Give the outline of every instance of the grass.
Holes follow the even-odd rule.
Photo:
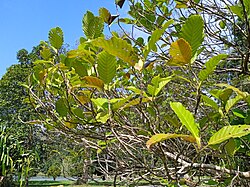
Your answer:
[[[113,186],[113,182],[109,181],[104,181],[96,182],[92,181],[85,185],[74,185],[74,181],[29,181],[29,186],[34,187],[54,187],[62,185],[62,186],[67,187],[108,187]],[[146,183],[142,183],[139,185],[146,185]],[[122,185],[117,185],[117,186],[121,187],[125,187]]]
[[[29,181],[29,186],[43,187],[52,186],[56,186],[61,185],[68,186],[74,183],[73,181]]]
[[[74,181],[29,181],[29,186],[38,187],[52,187],[61,185],[69,187],[105,187],[112,186],[112,182],[104,182],[106,181],[98,183],[94,182],[90,182],[89,184],[85,185],[74,185]]]

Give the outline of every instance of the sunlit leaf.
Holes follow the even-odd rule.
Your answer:
[[[57,49],[60,49],[62,47],[64,40],[63,36],[63,32],[61,28],[59,27],[54,27],[56,28],[52,28],[49,32],[49,41],[52,46]]]
[[[103,7],[99,9],[99,16],[103,19],[105,23],[109,24],[109,20],[111,16],[110,12],[105,8],[103,8]]]
[[[52,54],[50,49],[46,47],[43,47],[43,48],[40,52],[41,57],[45,60],[49,60]]]
[[[71,122],[64,122],[64,125],[69,128],[75,128],[76,126],[76,124]]]
[[[95,99],[91,99],[91,100],[98,108],[102,108],[105,109],[106,107],[105,105],[104,107],[104,103],[106,106],[108,103],[108,99],[104,98],[99,98]]]
[[[120,38],[114,37],[110,38],[112,39],[107,40],[101,37],[92,41],[92,44],[102,48],[107,52],[114,56],[118,57],[119,58],[133,66],[139,61],[138,56],[135,52],[132,46],[126,41]]]
[[[250,125],[237,125],[233,126],[225,126],[222,128],[212,136],[209,140],[208,145],[213,145],[221,143],[231,138],[237,138],[250,134]]]
[[[208,78],[209,75],[212,74],[218,64],[222,59],[226,58],[227,55],[223,54],[220,54],[216,56],[211,58],[210,60],[205,63],[205,66],[206,68],[200,71],[198,75],[199,78],[201,82],[202,81],[203,81]]]
[[[233,86],[227,84],[221,83],[220,84],[216,84],[216,86],[222,87],[226,87],[227,89],[231,89],[232,90],[242,97],[243,98],[245,98],[249,96],[250,95],[246,92],[243,92],[241,91],[237,88]]]
[[[151,137],[147,142],[146,145],[149,150],[153,145],[155,145],[157,143],[162,142],[168,139],[175,138],[181,138],[185,140],[185,141],[192,142],[192,143],[197,141],[196,140],[193,136],[180,134],[171,134],[167,133],[169,134],[156,134]]]
[[[199,126],[194,120],[193,114],[184,107],[181,103],[177,102],[171,102],[170,105],[172,109],[176,114],[180,120],[183,125],[188,129],[195,138],[198,146],[199,148],[201,144],[200,143],[199,130]]]
[[[104,28],[104,24],[103,20],[99,17],[94,16],[90,11],[86,11],[88,12],[84,15],[82,22],[83,24],[83,29],[85,36],[89,39],[93,39],[101,36]]]
[[[240,95],[235,96],[237,97],[228,100],[225,106],[225,109],[227,113],[228,113],[231,108],[242,99],[242,96]]]
[[[205,103],[207,105],[215,109],[216,110],[220,109],[219,108],[219,107],[215,101],[205,95],[200,96],[202,97],[202,99]]]
[[[152,98],[148,97],[149,98],[138,98],[134,99],[128,103],[126,104],[122,107],[120,108],[123,109],[128,108],[139,104],[147,102],[152,101]]]
[[[111,55],[105,51],[103,51],[97,55],[97,65],[98,63],[97,69],[99,76],[106,84],[110,83],[114,77],[116,73],[116,67],[117,61],[115,57],[116,56]]]
[[[230,6],[230,10],[240,18],[243,19],[243,10],[241,6],[237,5],[232,5],[234,6]]]
[[[184,38],[190,45],[192,50],[192,55],[190,56],[194,56],[197,51],[197,50],[201,45],[204,39],[204,23],[202,17],[199,15],[191,15],[185,22],[181,30],[181,33],[180,38]]]
[[[106,112],[101,112],[97,114],[96,119],[97,121],[103,123],[103,124],[107,122],[107,121],[110,117],[109,114],[105,113]]]
[[[70,50],[67,54],[67,58],[76,58],[83,61],[88,62],[91,64],[93,64],[95,61],[94,56],[93,58],[94,53],[92,51],[83,49],[76,49],[74,50]]]
[[[151,82],[152,82],[152,85],[148,85],[147,89],[148,93],[152,96],[157,96],[163,88],[164,87],[165,87],[167,83],[168,83],[172,80],[173,76],[170,76],[165,78],[161,78],[158,76],[157,76],[153,78]]]

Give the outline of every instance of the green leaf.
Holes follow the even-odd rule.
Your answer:
[[[91,64],[93,64],[95,62],[95,58],[93,56],[95,55],[92,51],[84,49],[77,49],[73,50],[70,50],[67,54],[67,58],[73,59],[71,58],[76,58],[82,61],[89,62]]]
[[[201,82],[202,81],[203,81],[208,78],[209,75],[212,74],[218,64],[222,59],[226,58],[227,55],[225,54],[220,54],[216,56],[211,58],[210,60],[205,63],[205,66],[206,68],[200,71],[198,75],[198,76]]]
[[[233,156],[235,154],[236,150],[237,147],[235,142],[233,138],[230,138],[226,145],[225,146],[225,150],[227,153],[228,154],[231,156]]]
[[[87,76],[87,71],[89,67],[88,65],[90,65],[81,61],[75,60],[77,61],[73,61],[71,64],[71,67],[73,67],[78,75],[81,77]]]
[[[187,141],[192,142],[192,143],[196,141],[196,140],[193,136],[180,134],[171,134],[167,133],[169,134],[156,134],[151,137],[147,142],[146,145],[149,150],[153,145],[155,145],[157,143],[164,141],[168,139],[175,138],[181,138]]]
[[[50,58],[52,54],[49,48],[45,47],[43,47],[43,48],[40,52],[41,57],[45,60],[49,60],[49,58]]]
[[[104,27],[104,23],[102,19],[98,17],[95,17],[92,12],[88,11],[87,12],[84,16],[82,21],[83,25],[83,30],[85,35],[88,39],[92,39],[100,37],[102,35]]]
[[[65,117],[63,116],[67,116],[67,115],[69,111],[69,110],[66,103],[67,103],[67,100],[65,98],[61,98],[57,100],[55,106],[56,106],[56,110],[60,116]]]
[[[99,108],[97,109],[101,108],[105,110],[107,109],[108,103],[108,99],[104,98],[100,98],[94,99],[92,97],[91,101]]]
[[[199,124],[195,123],[193,115],[190,111],[186,110],[184,106],[181,103],[177,102],[171,102],[170,105],[172,109],[178,117],[183,125],[190,131],[195,138],[198,146],[199,147],[201,146],[200,142],[199,131],[198,125]]]
[[[153,78],[151,82],[152,84],[153,85],[148,85],[147,89],[150,95],[153,96],[157,96],[164,86],[172,80],[173,76],[170,76],[165,78],[161,78],[158,76],[157,76]]]
[[[103,7],[99,9],[99,16],[103,19],[105,23],[109,24],[109,20],[111,16],[110,12],[105,8],[103,8]]]
[[[154,31],[153,32],[148,43],[146,47],[146,50],[144,52],[144,56],[146,60],[147,57],[149,52],[154,48],[156,43],[160,38],[168,27],[175,22],[171,19],[172,20],[167,21],[162,27],[161,29],[157,29]]]
[[[246,114],[243,110],[236,108],[237,109],[233,109],[232,111],[234,115],[240,118],[244,118],[242,119],[246,118]]]
[[[238,5],[233,5],[235,6],[230,6],[230,10],[235,14],[241,19],[243,19],[243,11],[242,7]]]
[[[200,96],[202,97],[202,99],[205,103],[207,105],[213,108],[218,111],[219,109],[219,107],[215,101],[214,101],[210,98],[205,95]]]
[[[122,107],[120,108],[123,109],[128,108],[139,104],[147,102],[152,101],[152,98],[150,97],[146,97],[148,98],[138,98],[134,99],[128,103],[126,104]]]
[[[171,66],[172,65],[183,66],[190,63],[191,59],[191,54],[192,52],[191,47],[187,41],[182,38],[180,39],[179,39],[175,42],[172,43],[169,50],[169,53],[172,57],[169,62]]]
[[[133,86],[128,86],[126,89],[130,90],[139,95],[144,92],[144,91],[137,88]]]
[[[104,21],[106,23],[109,25],[118,17],[120,16],[118,15],[111,15],[109,11],[105,8],[100,8],[99,11],[99,15]]]
[[[49,32],[49,41],[52,46],[57,49],[60,49],[62,47],[64,40],[63,36],[63,32],[61,28],[59,27],[54,27],[56,28],[52,28]]]
[[[244,99],[248,97],[250,95],[246,92],[243,92],[241,91],[237,88],[233,86],[227,84],[221,83],[220,84],[216,84],[216,86],[223,87],[227,87],[225,88],[230,89],[237,93],[237,95],[240,95],[243,99],[244,97]]]
[[[110,117],[109,114],[108,114],[104,112],[99,112],[101,113],[98,113],[96,117],[97,121],[102,123],[105,124]]]
[[[117,102],[112,104],[112,109],[116,111],[117,110],[124,106],[126,102],[127,102],[131,99],[133,95],[131,95],[125,98],[120,98]]]
[[[116,74],[116,63],[117,65],[116,57],[112,55],[111,55],[105,51],[103,51],[97,55],[97,65],[98,63],[97,69],[99,76],[106,84],[110,83]]]
[[[201,45],[204,39],[204,23],[202,17],[199,15],[191,15],[185,22],[181,30],[181,33],[180,38],[184,38],[190,45],[192,50],[192,57],[194,56],[197,50]]]
[[[112,55],[117,57],[133,66],[139,61],[138,56],[135,52],[132,46],[126,41],[116,37],[112,37],[111,39],[107,40],[101,37],[92,41],[92,44],[99,47],[103,48],[106,51]]]
[[[219,22],[219,25],[221,29],[225,29],[226,25],[225,21],[223,20]]]
[[[223,90],[220,90],[219,97],[218,98],[224,102],[222,103],[226,103],[231,96],[233,92],[232,89],[229,89],[227,88]]]
[[[228,100],[225,106],[225,109],[227,113],[228,113],[231,108],[242,99],[242,96],[238,95],[236,97]]]
[[[238,138],[249,134],[250,132],[250,125],[238,125],[236,126],[225,126],[213,135],[210,139],[208,143],[208,145],[215,145],[223,142],[231,138]]]

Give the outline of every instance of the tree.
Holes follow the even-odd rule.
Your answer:
[[[61,172],[61,169],[59,164],[55,164],[51,166],[50,166],[47,173],[48,176],[52,176],[54,181],[55,181],[58,176],[60,176]]]
[[[28,94],[27,90],[23,86],[26,82],[27,77],[31,74],[32,70],[32,66],[31,60],[37,59],[39,56],[35,57],[35,47],[31,54],[23,49],[18,52],[17,58],[21,64],[16,64],[9,67],[7,71],[0,81],[0,124],[2,136],[7,138],[6,140],[6,147],[4,147],[5,144],[1,144],[3,152],[7,147],[7,156],[9,156],[9,161],[6,162],[7,165],[4,165],[3,156],[1,159],[2,167],[7,169],[8,165],[12,164],[11,170],[8,170],[8,172],[1,172],[1,176],[6,176],[15,175],[19,177],[19,179],[24,178],[26,179],[26,184],[29,177],[37,173],[39,168],[39,164],[37,154],[40,150],[41,136],[41,129],[39,126],[31,125],[27,125],[22,122],[27,121],[31,121],[37,118],[35,111],[30,103],[28,99]],[[22,181],[19,185],[26,185]],[[10,181],[6,182],[10,184]],[[13,177],[8,178],[12,179]]]
[[[58,27],[52,28],[49,33],[49,44],[42,49],[44,53],[41,59],[35,62],[34,73],[29,79],[28,86],[31,99],[37,111],[40,115],[39,123],[56,129],[88,150],[96,150],[95,155],[103,172],[114,176],[114,187],[118,175],[131,179],[135,183],[143,179],[153,184],[174,185],[185,183],[189,185],[216,184],[247,185],[250,177],[249,164],[244,164],[248,160],[250,127],[249,118],[249,112],[250,98],[249,93],[233,84],[233,78],[227,79],[231,72],[245,76],[249,76],[249,47],[247,38],[250,38],[248,14],[249,2],[241,0],[239,4],[229,1],[168,1],[146,0],[142,1],[130,1],[130,18],[118,18],[118,26],[122,27],[122,22],[126,24],[133,24],[132,28],[149,35],[147,43],[143,37],[137,37],[134,30],[129,34],[125,32],[122,37],[115,32],[109,37],[104,37],[103,31],[104,23],[111,24],[115,19],[107,9],[101,8],[97,17],[88,11],[83,18],[83,30],[85,38],[81,37],[78,48],[64,53],[60,52],[63,42],[63,31]],[[240,51],[232,31],[238,28],[243,35],[242,43],[246,42],[246,51]],[[236,22],[238,17],[242,17],[246,28],[239,28]],[[228,68],[228,64],[239,59],[243,61],[233,67]],[[124,1],[117,0],[116,4],[122,9]],[[235,117],[241,118],[235,123]],[[114,169],[107,169],[112,165]],[[234,79],[240,80],[241,76]]]

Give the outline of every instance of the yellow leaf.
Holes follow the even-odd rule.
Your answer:
[[[65,122],[64,125],[69,128],[75,128],[76,126],[76,124],[69,122]]]
[[[169,133],[165,134],[156,134],[151,137],[147,142],[146,145],[148,149],[152,148],[150,147],[156,144],[157,143],[164,141],[168,139],[175,138],[181,138],[186,141],[193,143],[196,142],[196,138],[190,135],[178,134],[172,134]]]
[[[77,98],[82,105],[83,105],[88,102],[89,102],[89,98],[87,98],[87,97],[83,95],[79,95],[78,97],[77,95]]]
[[[190,63],[192,56],[192,50],[190,45],[187,41],[182,38],[171,44],[169,52],[172,57],[172,59],[168,62],[172,65],[183,66],[189,63]]]
[[[82,79],[86,81],[88,85],[85,86],[89,87],[93,87],[103,90],[104,86],[104,82],[100,79],[96,77],[90,76],[84,76],[86,77],[82,77],[84,78]]]

